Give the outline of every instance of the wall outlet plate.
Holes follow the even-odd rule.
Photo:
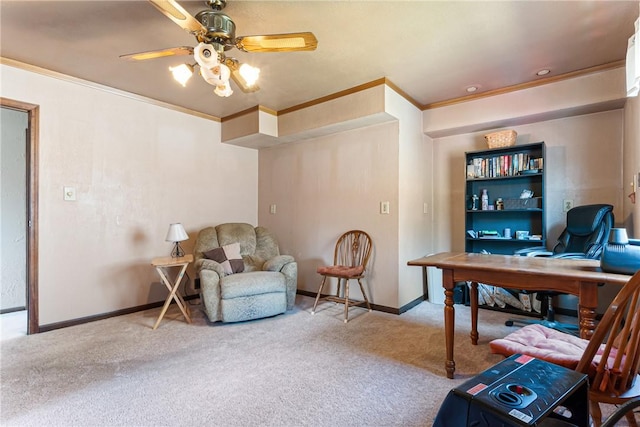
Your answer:
[[[574,204],[572,199],[564,199],[563,202],[563,212],[566,212],[573,208]]]

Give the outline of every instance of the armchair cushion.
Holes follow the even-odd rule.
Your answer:
[[[207,258],[217,262],[221,265],[224,271],[227,275],[244,271],[244,263],[240,251],[240,244],[236,242],[231,244],[209,250],[202,254]]]
[[[247,297],[257,295],[261,295],[269,293],[278,293],[282,294],[282,300],[286,305],[285,286],[285,277],[281,274],[277,274],[273,272],[256,271],[242,274],[229,276],[221,283],[220,290],[220,295],[223,300],[229,300],[235,298]]]

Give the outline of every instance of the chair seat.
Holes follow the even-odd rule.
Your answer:
[[[340,265],[334,265],[332,266],[323,266],[317,268],[317,273],[324,275],[335,277],[344,278],[355,278],[361,276],[364,271],[364,266],[361,265],[353,267],[346,266]]]
[[[587,346],[590,341],[537,324],[531,324],[515,331],[504,338],[491,341],[490,346],[492,353],[504,355],[506,357],[516,354],[524,354],[556,364],[574,370],[576,369]],[[603,343],[596,354],[587,374],[593,378],[605,347]],[[613,348],[608,358],[611,366],[618,352]]]
[[[342,234],[336,243],[334,251],[333,265],[325,266],[321,266],[317,268],[317,273],[321,275],[322,279],[311,313],[314,314],[322,293],[322,291],[328,278],[337,278],[337,286],[335,295],[331,296],[325,296],[325,299],[339,303],[344,304],[344,323],[348,322],[348,315],[349,307],[359,305],[363,303],[367,306],[368,310],[371,311],[371,307],[361,280],[363,279],[369,257],[371,253],[372,244],[371,237],[365,232],[361,230],[351,230]],[[349,296],[349,281],[353,279],[357,281],[365,301],[353,301]],[[344,287],[341,286],[344,281]]]
[[[591,418],[595,427],[600,427],[602,420],[601,403],[625,404],[640,393],[639,369],[640,347],[640,270],[620,289],[602,317],[589,340],[582,339],[539,325],[528,325],[502,339],[497,339],[490,342],[490,351],[507,356],[518,353],[527,355],[564,366],[589,376],[589,397]],[[635,415],[632,411],[625,414],[629,426],[638,427]]]

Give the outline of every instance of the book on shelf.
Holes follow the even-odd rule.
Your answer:
[[[467,177],[471,179],[478,178],[490,178],[516,176],[520,175],[525,171],[538,172],[543,169],[543,159],[540,157],[532,157],[527,153],[517,153],[486,157],[479,157],[471,159],[468,164],[466,169]]]

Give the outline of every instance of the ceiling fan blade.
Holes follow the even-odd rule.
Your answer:
[[[255,83],[252,85],[248,85],[246,81],[239,72],[240,66],[239,62],[233,58],[226,58],[225,63],[229,68],[231,72],[231,78],[240,89],[245,93],[250,93],[258,91],[260,89],[257,83]]]
[[[173,56],[193,55],[194,47],[183,46],[181,47],[177,47],[151,51],[142,52],[123,55],[120,56],[121,59],[135,61],[152,59],[164,57]]]
[[[302,32],[300,33],[278,34],[246,36],[236,38],[236,47],[241,50],[247,52],[277,52],[300,51],[311,51],[316,49],[318,43],[316,38],[312,32]]]
[[[174,0],[149,0],[157,9],[174,22],[187,31],[197,37],[202,36],[208,32],[205,27]]]

